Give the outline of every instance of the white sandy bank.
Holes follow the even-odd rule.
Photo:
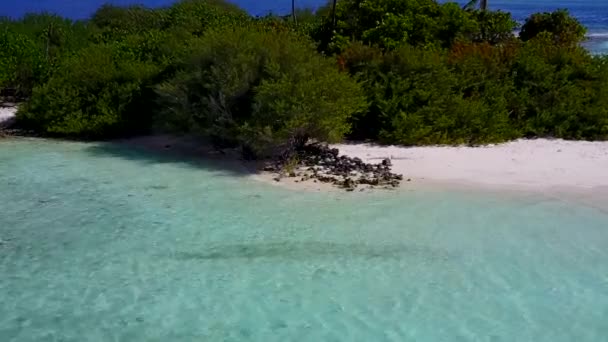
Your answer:
[[[591,142],[539,139],[535,140],[520,140],[503,144],[480,147],[414,147],[410,148],[393,146],[384,147],[364,144],[349,144],[335,145],[341,153],[353,157],[358,157],[367,162],[378,162],[384,158],[392,158],[393,172],[402,174],[407,178],[411,178],[413,183],[429,182],[491,186],[540,190],[549,190],[557,188],[594,189],[608,189],[608,142]]]
[[[6,123],[14,119],[15,115],[16,115],[17,109],[16,107],[0,107],[0,126],[2,126],[2,124]]]

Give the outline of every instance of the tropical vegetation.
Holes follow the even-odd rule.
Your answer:
[[[309,140],[337,141],[344,138],[408,145],[431,144],[480,144],[524,137],[552,137],[595,140],[608,138],[608,57],[592,55],[579,44],[585,39],[586,29],[565,10],[534,14],[523,23],[516,23],[509,13],[490,10],[487,1],[473,2],[465,6],[428,0],[331,0],[317,11],[293,9],[292,15],[255,17],[224,0],[183,0],[165,8],[102,6],[88,20],[76,21],[45,13],[0,21],[0,92],[12,91],[24,101],[17,116],[20,126],[53,136],[99,139],[161,131],[202,135],[223,146],[240,146],[252,156],[272,155],[294,149]]]

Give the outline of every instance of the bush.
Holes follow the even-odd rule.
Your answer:
[[[517,123],[527,136],[549,136],[573,139],[598,139],[606,136],[606,112],[602,92],[605,91],[606,74],[602,74],[601,69],[587,51],[578,46],[559,46],[552,44],[554,36],[546,33],[525,43],[516,59],[513,68],[513,77],[523,111],[517,112]]]
[[[413,46],[449,48],[457,39],[504,39],[505,31],[513,22],[508,15],[491,13],[484,16],[476,12],[471,13],[462,9],[458,4],[450,2],[440,4],[434,0],[415,0],[411,1],[393,0],[369,0],[363,1],[345,0],[339,1],[336,10],[337,21],[335,31],[331,33],[332,27],[331,16],[327,15],[325,24],[315,36],[329,52],[340,52],[348,46],[349,42],[359,40],[367,44],[376,45],[384,49],[393,49],[405,44]]]
[[[552,42],[556,44],[574,45],[581,42],[585,39],[586,29],[577,19],[571,16],[567,10],[559,10],[549,13],[537,13],[528,18],[522,28],[519,36],[523,41],[527,41],[536,38],[542,33],[549,33],[552,37]]]
[[[120,50],[117,45],[101,44],[91,46],[64,61],[47,83],[34,88],[31,99],[19,110],[17,118],[24,125],[49,134],[95,138],[113,136],[121,134],[142,132],[148,128],[152,118],[150,113],[142,113],[133,104],[143,94],[148,81],[159,72],[158,67],[149,62],[137,60],[132,54]]]
[[[78,50],[87,46],[91,35],[91,28],[89,24],[85,22],[69,20],[53,14],[44,13],[36,14],[31,13],[26,15],[18,21],[13,21],[5,22],[5,24],[16,32],[25,36],[32,40],[43,53],[50,64],[53,64],[59,60],[65,55],[71,54]]]
[[[104,4],[93,14],[90,20],[93,25],[102,30],[115,31],[118,33],[126,34],[142,32],[152,29],[161,29],[166,26],[167,22],[166,10],[162,9],[152,9],[144,7],[140,5],[135,5],[123,7],[109,4]]]
[[[46,72],[44,62],[44,57],[33,41],[24,35],[15,32],[6,28],[0,28],[0,90],[5,89],[14,89],[19,97],[23,97],[28,95],[35,84],[45,77]]]
[[[593,57],[580,46],[586,29],[565,11],[532,15],[523,26],[519,40],[512,33],[516,25],[509,13],[463,9],[455,3],[426,0],[338,0],[335,28],[328,5],[316,12],[299,11],[297,25],[290,16],[253,18],[225,0],[184,0],[165,8],[103,6],[94,14],[90,22],[75,22],[47,14],[30,14],[17,21],[0,20],[0,88],[16,88],[22,97],[32,96],[18,114],[21,122],[44,133],[83,137],[103,137],[147,131],[156,117],[160,128],[205,134],[219,144],[242,146],[263,156],[290,150],[310,138],[334,142],[346,134],[351,138],[410,145],[416,144],[457,143],[477,144],[521,137],[549,136],[578,139],[606,139],[608,134],[608,57]],[[332,60],[317,53],[311,38],[316,39],[316,50],[337,56]]]
[[[410,48],[402,48],[387,55],[387,62],[390,67],[391,82],[389,84],[391,96],[389,106],[380,106],[381,110],[390,116],[389,124],[380,131],[379,140],[388,143],[396,143],[408,145],[419,144],[438,144],[461,143],[474,144],[498,141],[507,139],[511,133],[508,128],[508,117],[500,85],[495,83],[486,83],[482,91],[474,88],[481,85],[463,78],[463,72],[457,73],[450,68],[447,62],[447,56],[439,52],[428,52]]]
[[[224,0],[183,0],[176,3],[167,10],[168,22],[168,29],[190,34],[199,37],[204,34],[207,29],[223,27],[229,26],[234,27],[239,27],[248,23],[251,19],[247,13],[236,6]]]
[[[383,53],[379,49],[359,44],[352,44],[340,57],[341,62],[363,83],[370,105],[369,111],[354,117],[352,139],[377,139],[384,143],[411,145],[416,144],[479,143],[499,141],[510,138],[515,134],[510,127],[506,100],[503,94],[512,90],[509,83],[502,82],[496,78],[509,73],[500,67],[499,48],[486,45],[469,44],[466,48],[461,45],[449,56],[442,52],[404,46],[391,52]],[[472,50],[463,55],[461,50]]]
[[[478,27],[469,37],[472,42],[486,42],[494,45],[508,42],[516,38],[513,33],[517,26],[517,22],[512,17],[510,13],[499,11],[476,11],[472,13],[477,23]]]
[[[347,119],[350,115],[364,108],[365,103],[359,86],[345,74],[340,73],[333,62],[318,55],[310,43],[288,32],[276,32],[251,28],[235,28],[210,31],[199,40],[191,60],[175,78],[159,86],[158,91],[162,99],[161,105],[165,110],[164,121],[179,129],[200,132],[226,144],[243,144],[259,155],[265,155],[284,152],[311,138],[327,141],[337,141],[349,130]]]
[[[27,14],[18,21],[0,20],[0,84],[0,88],[11,88],[16,89],[19,97],[26,98],[30,95],[34,86],[45,82],[61,59],[88,45],[88,39],[89,35],[86,24],[75,22],[53,15],[44,14]]]

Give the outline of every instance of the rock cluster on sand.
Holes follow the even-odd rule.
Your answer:
[[[330,183],[350,191],[354,190],[360,185],[390,188],[398,187],[403,179],[402,175],[391,173],[391,159],[384,159],[377,164],[364,163],[360,158],[351,158],[344,155],[340,156],[338,149],[333,149],[321,144],[308,144],[287,160],[278,160],[265,166],[264,171],[275,172],[280,175],[274,179],[279,182],[282,176],[296,178],[297,182],[311,181],[316,182]]]

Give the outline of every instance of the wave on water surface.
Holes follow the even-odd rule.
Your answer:
[[[588,37],[593,39],[594,38],[607,38],[608,40],[608,32],[590,32],[592,33],[588,33],[587,36]]]

